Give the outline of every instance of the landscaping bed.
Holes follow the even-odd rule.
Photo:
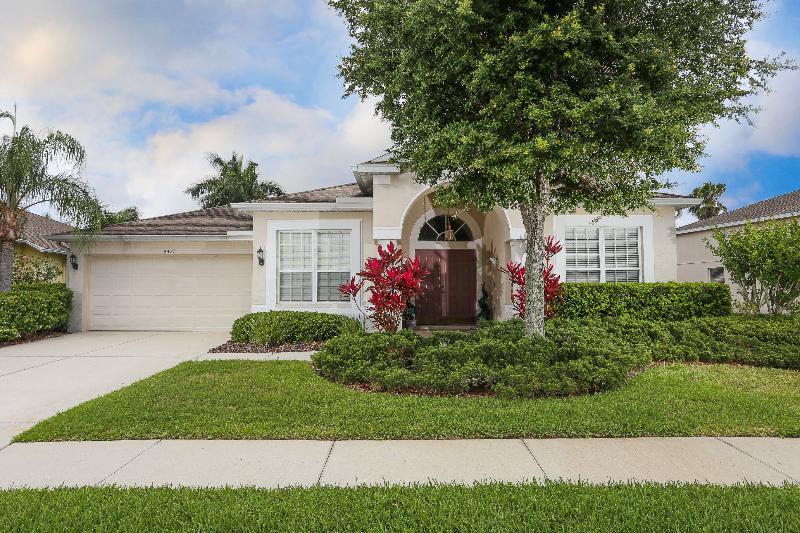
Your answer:
[[[261,490],[257,489],[84,488],[43,490],[17,490],[0,492],[0,529],[7,531],[257,531],[566,531],[788,531],[800,529],[800,487],[737,486],[626,484],[596,486],[549,483],[542,485],[485,484],[472,487],[433,485],[406,487],[376,487]]]
[[[56,415],[18,436],[16,441],[155,439],[432,439],[469,438],[696,436],[767,436],[800,437],[800,371],[730,365],[677,363],[658,365],[634,377],[617,389],[603,393],[562,398],[510,399],[488,396],[434,396],[365,392],[332,383],[316,374],[306,362],[205,361],[184,363],[156,375]]]
[[[368,390],[441,394],[477,393],[513,397],[569,396],[610,390],[622,385],[626,379],[654,361],[730,363],[800,370],[800,317],[760,317],[724,316],[675,321],[654,321],[625,318],[556,319],[548,321],[546,338],[525,336],[523,321],[487,322],[474,332],[435,332],[428,338],[412,332],[343,334],[329,341],[312,358],[313,365],[321,375],[334,381]]]
[[[42,332],[38,332],[16,338],[16,339],[5,341],[0,341],[0,348],[20,344],[24,344],[38,341],[63,336],[68,334],[66,332],[54,331],[46,331]]]
[[[291,342],[274,345],[268,345],[252,342],[243,342],[227,341],[227,342],[210,350],[209,353],[270,353],[293,352],[301,352],[316,351],[320,349],[325,341],[313,341]]]
[[[60,331],[65,331],[68,325],[73,293],[64,284],[55,284],[40,283],[36,284],[13,285],[11,292],[0,293],[0,342],[14,341],[43,332]]]

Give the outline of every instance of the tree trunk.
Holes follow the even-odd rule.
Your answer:
[[[0,292],[6,292],[10,291],[12,278],[14,250],[14,242],[0,241]]]
[[[543,273],[546,266],[544,224],[549,211],[549,202],[550,198],[549,181],[541,176],[537,176],[537,196],[528,204],[520,206],[521,215],[526,232],[526,260],[525,264],[526,274],[525,278],[526,290],[525,315],[525,331],[528,336],[545,336],[545,291]]]

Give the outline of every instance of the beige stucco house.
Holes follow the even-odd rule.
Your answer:
[[[736,286],[731,283],[729,273],[724,269],[719,257],[713,255],[706,245],[714,230],[733,231],[740,229],[749,222],[755,225],[763,224],[770,221],[800,219],[800,188],[798,190],[739,208],[705,220],[701,220],[681,227],[677,229],[678,255],[678,280],[688,282],[715,282],[733,285],[733,296],[738,296]]]
[[[479,299],[485,290],[495,318],[510,317],[510,288],[494,264],[523,260],[525,231],[518,211],[497,207],[486,214],[472,208],[444,209],[433,206],[431,189],[416,182],[412,173],[402,171],[385,155],[352,167],[355,183],[290,194],[268,200],[154,218],[107,227],[93,244],[77,250],[79,269],[70,271],[69,285],[75,292],[72,329],[129,329],[198,330],[227,329],[236,318],[248,312],[280,309],[326,311],[356,315],[357,310],[337,289],[362,267],[365,258],[376,255],[378,245],[394,242],[425,261],[433,273],[427,282],[428,290],[416,305],[420,324],[464,323],[475,320]],[[567,281],[651,282],[677,280],[675,210],[697,202],[691,198],[663,193],[652,200],[658,210],[637,212],[625,217],[598,218],[583,212],[549,218],[547,231],[564,243],[564,251],[556,257],[556,271]]]

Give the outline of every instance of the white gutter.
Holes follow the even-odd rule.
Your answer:
[[[67,235],[56,235],[52,237],[61,241],[70,242],[82,240],[89,243],[94,242],[124,242],[131,241],[145,242],[178,241],[186,242],[199,241],[213,242],[228,241],[252,241],[252,232],[230,232],[230,234],[224,235],[97,235],[93,236]]]
[[[69,252],[59,249],[53,249],[41,247],[34,243],[25,239],[18,239],[16,242],[27,245],[42,253],[50,253],[54,254],[67,255]],[[57,239],[60,240],[65,240],[63,239]]]
[[[344,197],[337,198],[336,202],[310,202],[306,203],[294,202],[270,202],[238,203],[230,205],[233,208],[247,213],[262,212],[321,212],[344,211],[372,211],[373,207],[373,199],[369,197],[351,198]]]
[[[708,225],[694,228],[684,229],[679,229],[675,232],[679,235],[729,227],[742,226],[748,223],[755,223],[773,220],[779,220],[789,218],[800,218],[800,212],[793,212],[784,214],[748,219],[726,223]]]

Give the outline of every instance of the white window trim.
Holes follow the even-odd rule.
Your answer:
[[[625,217],[616,216],[604,217],[599,217],[592,215],[560,215],[553,218],[554,237],[563,244],[565,239],[565,232],[567,227],[594,227],[602,229],[607,227],[620,228],[639,228],[641,243],[641,264],[642,282],[655,282],[655,272],[653,215],[633,215]],[[561,252],[555,256],[555,273],[559,275],[562,280],[566,280],[566,252]]]
[[[331,219],[329,220],[268,220],[267,225],[267,241],[265,262],[266,286],[266,310],[320,310],[345,314],[357,315],[357,309],[352,302],[279,302],[278,297],[278,232],[285,231],[343,230],[350,230],[350,251],[351,259],[350,266],[351,276],[361,269],[362,259],[361,219]],[[312,290],[316,291],[316,276],[312,274]],[[312,245],[313,261],[316,261],[316,251]],[[313,273],[317,272],[315,262]]]

